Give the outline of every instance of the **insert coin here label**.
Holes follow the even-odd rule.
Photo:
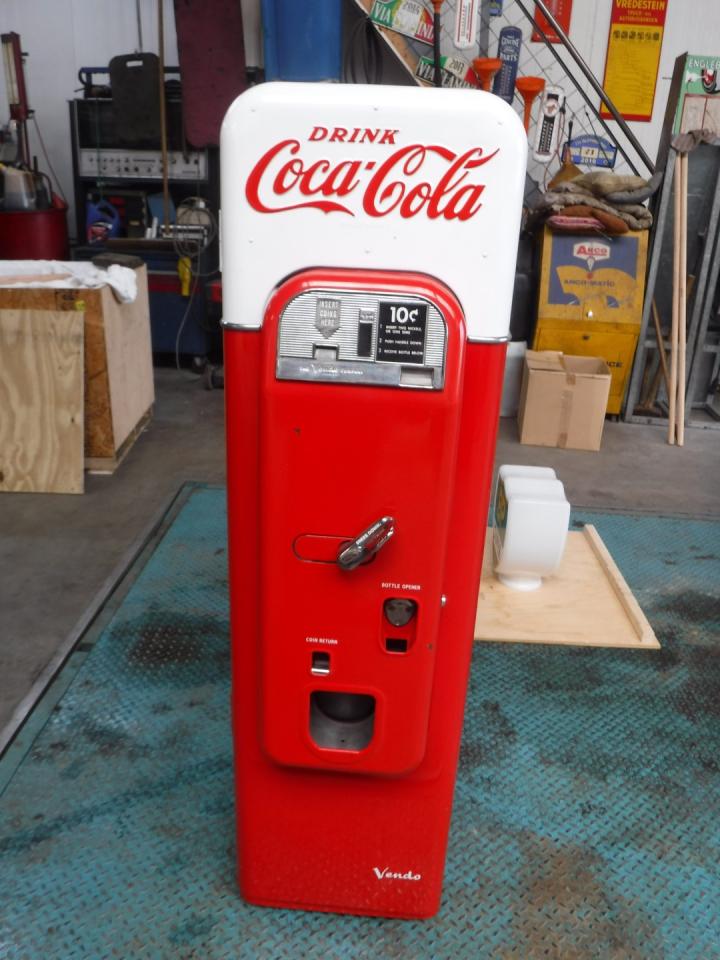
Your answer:
[[[378,331],[376,351],[376,360],[395,363],[424,365],[425,361],[425,346],[427,327],[427,305],[416,302],[399,302],[389,303],[385,302],[379,305]]]
[[[337,299],[318,297],[316,307],[316,314],[315,327],[322,333],[323,337],[328,338],[332,336],[340,327],[341,313],[341,301]]]

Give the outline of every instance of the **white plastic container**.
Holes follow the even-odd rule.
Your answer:
[[[505,465],[500,468],[495,493],[495,521],[493,535],[494,565],[496,575],[501,582],[514,589],[529,591],[540,587],[543,579],[556,571],[562,559],[568,530],[570,505],[565,496],[564,488],[551,468]]]
[[[546,479],[557,479],[556,473],[553,468],[540,466],[526,465],[504,464],[499,467],[498,472],[498,481],[513,477],[537,478]]]

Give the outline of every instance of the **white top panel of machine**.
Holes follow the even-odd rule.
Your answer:
[[[233,102],[224,120],[221,137],[223,294],[225,325],[247,329],[260,328],[271,291],[288,275],[311,266],[413,271],[433,275],[449,286],[464,307],[469,340],[503,340],[508,334],[526,164],[527,138],[518,115],[501,98],[480,91],[340,84],[265,83],[251,89]]]

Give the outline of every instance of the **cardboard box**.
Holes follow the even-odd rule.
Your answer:
[[[604,360],[596,357],[581,357],[565,355],[557,351],[528,351],[525,358],[518,419],[520,442],[524,444],[599,451],[611,380],[611,372]]]

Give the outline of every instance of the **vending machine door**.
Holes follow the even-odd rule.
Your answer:
[[[260,583],[262,735],[265,751],[280,764],[395,776],[416,768],[425,752],[441,604],[443,574],[456,463],[465,340],[462,309],[450,291],[433,278],[408,273],[314,270],[300,273],[283,284],[270,300],[264,325],[259,454],[260,526]]]

